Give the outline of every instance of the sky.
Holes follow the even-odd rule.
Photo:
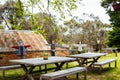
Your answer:
[[[87,17],[82,15],[84,13],[91,14],[91,13],[95,15],[96,16],[98,16],[103,23],[109,23],[107,24],[111,23],[109,21],[109,17],[106,13],[105,9],[102,7],[101,8],[100,1],[102,0],[84,0],[81,2],[81,6],[80,4],[78,10],[74,13],[84,19],[89,19]],[[77,13],[76,14],[76,12],[77,12]]]

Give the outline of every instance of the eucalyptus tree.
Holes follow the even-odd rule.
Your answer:
[[[1,24],[3,22],[7,23],[5,25],[10,29],[21,29],[23,26],[22,25],[24,21],[23,22],[23,18],[24,8],[20,6],[22,6],[22,3],[18,0],[19,1],[15,1],[9,0],[11,1],[7,1],[2,5],[1,5],[0,10]]]
[[[51,17],[51,19],[49,19],[49,15],[45,13],[37,13],[36,15],[34,15],[34,17],[35,19],[34,19],[35,20],[33,25],[34,25],[34,27],[32,27],[33,30],[37,30],[37,32],[41,33],[47,39],[48,42],[50,42],[52,39],[57,39],[59,36],[58,36],[58,32],[59,31],[58,28],[54,21],[55,21],[55,19]],[[54,22],[54,23],[51,23],[51,21],[50,20],[52,19],[52,22]],[[43,15],[44,15],[44,16]],[[36,17],[36,18],[35,17]],[[52,26],[52,27],[51,27]]]
[[[77,37],[80,32],[81,34],[82,27],[81,22],[80,24],[78,20],[75,19],[77,18],[74,18],[70,20],[65,22],[64,23],[65,27],[64,25],[64,30],[66,27],[66,31],[65,29],[64,32],[65,30],[64,35],[68,37],[68,41],[66,42],[74,43],[78,41],[80,39]]]
[[[96,51],[101,50],[101,48],[106,46],[105,43],[107,36],[107,32],[104,27],[108,27],[104,25],[106,24],[104,24],[100,21],[95,21],[97,20],[93,21],[86,21],[83,25],[83,31],[82,32],[84,36],[84,39],[82,40],[86,41],[87,45],[90,47],[95,49]]]
[[[64,34],[63,40],[64,40],[68,43],[74,44],[72,43],[78,43],[80,41],[85,44],[87,44],[88,47],[93,48],[97,51],[103,49],[101,48],[106,47],[106,44],[105,44],[107,37],[107,31],[104,29],[110,26],[106,24],[103,24],[99,19],[99,18],[92,15],[93,16],[89,16],[93,18],[94,16],[94,19],[93,20],[89,20],[85,21],[80,19],[76,19],[76,18],[71,20],[64,23],[65,27],[63,28]]]
[[[35,8],[33,7],[37,7],[37,11],[40,13],[43,13],[41,17],[42,17],[43,20],[42,21],[41,19],[42,23],[47,23],[45,24],[38,24],[42,26],[36,26],[35,28],[34,24],[35,24],[33,15],[31,15],[33,22],[32,24],[34,29],[41,29],[39,28],[44,29],[46,30],[44,31],[48,33],[44,33],[47,35],[48,42],[49,41],[53,39],[56,39],[60,41],[62,41],[59,35],[61,35],[59,29],[61,29],[56,26],[60,26],[57,24],[60,24],[61,21],[63,21],[68,17],[73,17],[71,13],[71,11],[77,8],[77,5],[79,5],[81,1],[82,0],[27,0],[26,3],[26,5],[30,5],[30,6],[27,7],[30,7],[31,5],[31,9],[32,7],[31,12],[33,13],[35,12]],[[48,14],[47,16],[44,14]],[[39,20],[40,22],[40,19]]]
[[[5,4],[4,4],[2,9],[1,7],[1,14],[6,16],[5,21],[6,19],[6,24],[9,28],[10,29],[32,29],[36,30],[41,33],[45,35],[47,35],[50,41],[52,38],[55,39],[57,38],[54,36],[57,36],[59,32],[57,25],[61,23],[60,22],[65,20],[68,17],[73,17],[71,13],[72,10],[76,9],[79,4],[80,4],[81,0],[6,0]],[[36,11],[40,13],[40,15],[42,15],[41,21],[40,22],[40,18],[39,16],[35,14]],[[35,10],[35,7],[37,7],[37,10]],[[7,9],[11,7],[12,7],[11,9]],[[5,15],[6,13],[7,15],[7,16]],[[5,12],[6,11],[8,12]],[[12,25],[9,25],[10,24]]]

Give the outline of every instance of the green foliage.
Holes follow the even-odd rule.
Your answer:
[[[6,26],[10,29],[14,29],[12,30],[16,29],[20,29],[24,27],[20,25],[23,24],[24,20],[23,22],[24,19],[23,18],[24,8],[22,2],[19,0],[17,1],[6,1],[6,3],[0,6],[2,6],[0,9],[1,10],[0,15],[1,13],[0,17],[2,17],[1,20],[1,24],[4,20],[6,22]]]
[[[107,13],[110,17],[110,19],[113,30],[109,32],[109,35],[107,43],[108,43],[108,46],[112,47],[116,47],[120,48],[120,42],[119,44],[120,40],[120,11],[114,11],[112,10],[112,6],[110,6],[116,3],[120,2],[120,0],[102,0],[102,1],[101,5],[106,9]]]
[[[109,38],[109,42],[108,43],[110,47],[116,47],[120,48],[120,43],[119,45],[120,39],[120,28],[114,28],[114,30],[112,31],[110,31],[109,35],[110,34]]]
[[[64,20],[66,19],[66,16],[72,16],[71,11],[77,8],[78,5],[80,4],[81,0],[6,0],[5,4],[0,5],[0,21],[1,23],[5,20],[6,20],[6,24],[5,24],[9,29],[16,30],[34,30],[41,34],[46,38],[48,42],[52,39],[56,39],[56,40],[61,42],[63,40],[59,37],[61,30],[60,32],[57,26],[57,23],[58,19],[57,19],[59,16],[59,19]],[[34,12],[34,8],[37,6],[40,13],[39,13],[35,15]],[[53,14],[51,13],[57,13],[58,15],[56,16]],[[1,15],[3,15],[2,17],[5,17],[5,19],[1,17]],[[30,9],[31,7],[31,11]],[[5,12],[6,11],[8,12]],[[5,15],[6,14],[8,15]]]
[[[22,4],[21,0],[17,0],[19,1],[15,3],[15,7],[17,7],[17,13],[16,11],[17,17],[23,17],[24,11],[24,7],[21,6],[23,6],[23,2]]]
[[[83,44],[88,44],[86,45],[92,48],[94,48],[94,50],[98,50],[98,46],[99,47],[99,51],[100,50],[104,47],[106,46],[105,41],[107,37],[107,31],[104,29],[110,25],[103,24],[99,19],[100,18],[96,18],[92,19],[95,21],[86,21],[80,20],[82,21],[81,23],[79,19],[74,18],[72,19],[70,20],[65,22],[64,24],[65,26],[62,30],[64,34],[63,39],[65,43],[70,45],[71,44],[78,43],[80,40],[82,43]],[[94,14],[93,17],[95,17]],[[99,44],[98,42],[99,39]]]
[[[0,29],[4,29],[3,28],[0,24]]]

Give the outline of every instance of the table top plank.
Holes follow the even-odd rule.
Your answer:
[[[24,59],[10,60],[10,62],[18,63],[19,64],[24,64],[36,66],[39,65],[49,64],[61,62],[65,62],[69,61],[67,62],[77,60],[75,58],[63,57],[48,57],[48,60],[44,60],[43,58],[34,58]]]
[[[105,56],[107,54],[103,53],[83,53],[81,54],[70,55],[67,57],[78,58],[94,58],[102,56]]]

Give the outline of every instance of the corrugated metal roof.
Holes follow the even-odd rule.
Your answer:
[[[32,47],[27,48],[28,51],[31,50],[29,51],[33,50],[31,51],[42,50],[50,50],[49,46],[45,45],[48,44],[46,40],[45,40],[41,34],[37,34],[33,31],[29,30],[0,30],[0,52],[5,51],[13,51],[17,50],[11,47],[16,46],[17,46],[19,41],[22,40],[24,44],[25,45],[29,45]]]

